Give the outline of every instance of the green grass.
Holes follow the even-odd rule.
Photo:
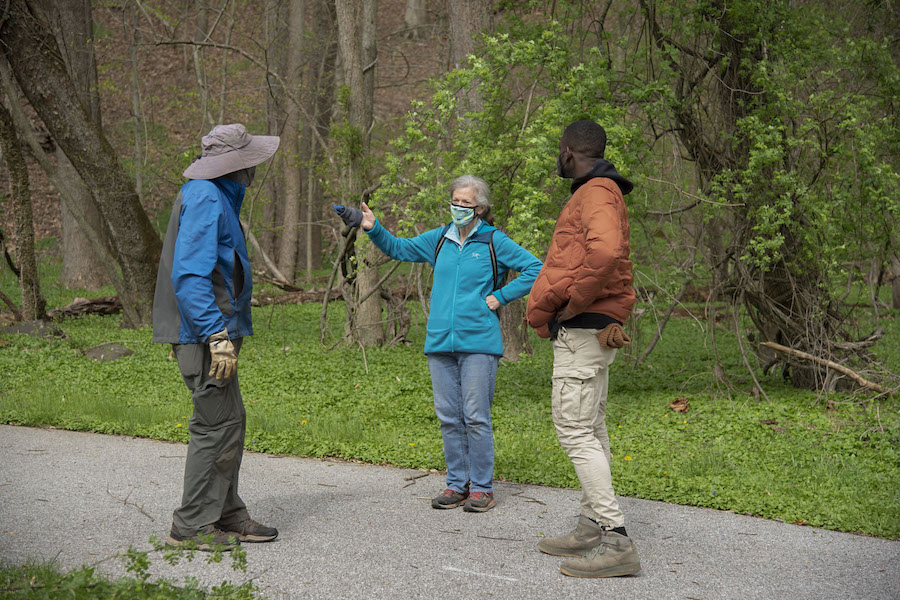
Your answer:
[[[717,331],[720,359],[735,389],[724,388],[712,375],[713,359],[705,326],[690,318],[673,318],[650,359],[634,371],[622,353],[612,367],[607,422],[611,437],[613,478],[618,494],[726,510],[891,538],[900,538],[900,405],[896,399],[867,400],[838,393],[825,397],[785,385],[779,373],[759,377],[770,400],[750,396],[752,382],[743,367],[733,332]],[[241,386],[248,414],[247,449],[258,451],[320,457],[331,456],[418,468],[444,467],[439,427],[433,408],[427,362],[422,353],[424,326],[418,304],[410,304],[414,316],[409,346],[366,350],[341,345],[329,352],[318,343],[319,305],[254,308],[255,335],[246,341],[240,357]],[[46,426],[187,441],[191,402],[168,346],[150,343],[151,330],[121,330],[117,316],[62,321],[67,340],[39,340],[17,335],[0,335],[0,423]],[[552,354],[548,341],[532,338],[535,355],[500,365],[493,415],[496,438],[496,476],[509,480],[577,488],[573,468],[556,440],[549,407]],[[881,319],[888,332],[876,349],[891,369],[900,372],[900,313]],[[94,363],[80,353],[84,348],[109,341],[120,341],[135,353],[114,363]],[[343,306],[338,302],[330,308],[332,340],[342,335]],[[687,414],[677,414],[667,406],[681,396],[691,403]],[[651,338],[655,324],[645,318],[643,344]]]
[[[65,572],[54,562],[30,561],[23,565],[12,565],[0,561],[0,597],[11,600],[39,600],[61,598],[73,600],[112,600],[117,599],[146,600],[263,600],[250,582],[238,585],[226,581],[211,588],[201,586],[195,578],[186,577],[183,586],[163,578],[151,579],[148,571],[150,561],[148,553],[131,550],[124,556],[126,569],[131,575],[113,579],[97,574],[93,567],[85,566]]]

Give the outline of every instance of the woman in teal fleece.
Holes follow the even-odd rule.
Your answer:
[[[467,174],[456,179],[450,186],[452,223],[412,238],[396,238],[383,227],[364,203],[361,226],[376,246],[392,259],[414,262],[427,262],[435,268],[425,346],[432,378],[435,409],[440,421],[447,469],[447,489],[431,501],[434,508],[447,509],[463,505],[468,512],[484,512],[495,506],[492,483],[494,456],[491,410],[497,367],[504,350],[497,309],[527,294],[542,267],[541,261],[488,223],[490,208],[489,188],[484,180]],[[495,287],[509,270],[518,271],[520,276],[501,287]]]

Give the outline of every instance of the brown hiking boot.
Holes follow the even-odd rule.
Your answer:
[[[552,538],[545,538],[538,543],[539,550],[547,554],[559,556],[578,557],[583,556],[600,544],[602,530],[599,524],[582,514],[579,519],[575,530],[565,535]]]
[[[242,521],[228,525],[218,523],[215,525],[223,530],[228,534],[232,535],[241,542],[247,542],[256,543],[273,541],[278,535],[278,529],[271,527],[267,527],[249,518]]]
[[[457,507],[464,503],[468,496],[468,488],[467,486],[464,492],[459,492],[451,488],[447,488],[438,496],[432,499],[431,506],[436,509],[452,509]]]
[[[583,557],[570,559],[563,562],[560,567],[560,571],[567,576],[587,578],[598,578],[631,575],[640,571],[641,567],[635,544],[630,538],[611,531],[603,531],[600,540],[600,544]]]
[[[476,491],[477,492],[471,492],[463,508],[465,512],[486,512],[495,506],[495,502],[493,493],[489,493]]]
[[[220,546],[223,551],[229,551],[241,544],[234,534],[223,532],[222,530],[215,528],[208,532],[199,532],[193,536],[185,536],[180,534],[173,525],[166,540],[166,545],[172,547],[186,547],[191,545],[189,542],[196,544],[196,549],[202,551],[213,551],[215,546]]]

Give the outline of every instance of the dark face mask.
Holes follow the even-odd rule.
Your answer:
[[[562,178],[571,178],[565,173],[564,168],[563,157],[565,154],[565,150],[557,156],[557,175]]]
[[[226,177],[229,179],[248,187],[254,182],[256,166],[229,173]]]

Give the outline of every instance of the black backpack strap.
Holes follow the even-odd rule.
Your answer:
[[[496,229],[495,229],[490,232],[490,235],[488,240],[489,252],[492,266],[493,282],[493,290],[497,290],[499,288],[498,273],[498,267],[496,254],[493,242],[493,236]]]
[[[440,237],[435,249],[434,256],[434,265],[436,265],[437,259],[440,251],[446,239],[445,236],[450,227],[450,223],[441,229]]]

